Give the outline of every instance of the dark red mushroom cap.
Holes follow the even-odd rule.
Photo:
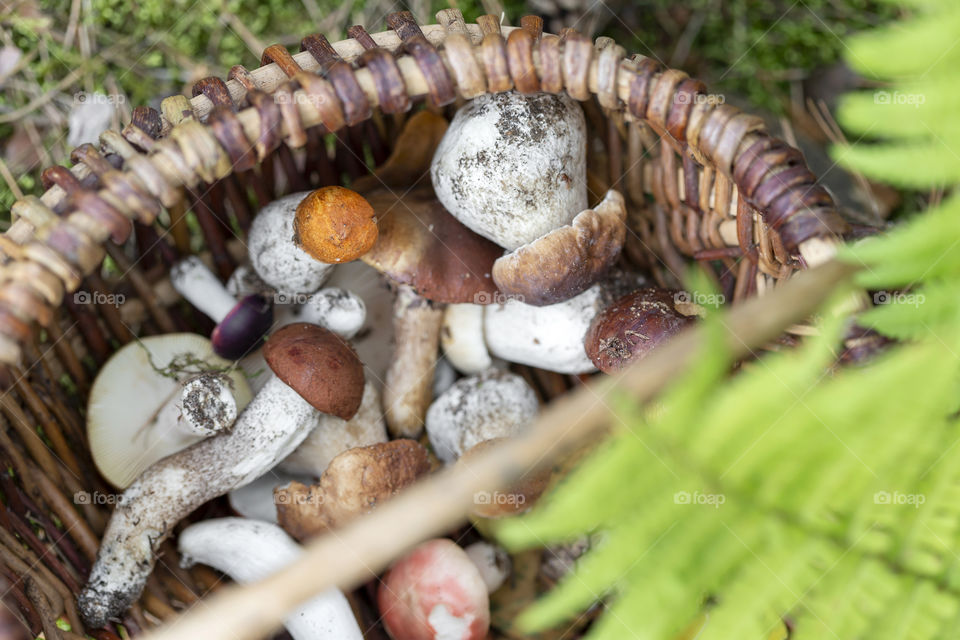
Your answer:
[[[678,309],[678,301],[683,302],[682,292],[655,288],[644,288],[632,292],[620,298],[595,317],[585,336],[584,344],[587,355],[596,367],[606,373],[616,373],[635,361],[644,357],[654,349],[694,321],[694,317],[683,314]]]
[[[339,336],[323,327],[307,323],[294,323],[280,328],[271,335],[264,348],[264,357],[274,374],[319,411],[348,420],[355,415],[361,404],[364,385],[363,365],[350,344]]]

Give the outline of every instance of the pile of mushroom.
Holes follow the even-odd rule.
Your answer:
[[[387,163],[345,188],[334,186],[288,195],[263,207],[248,230],[249,259],[224,285],[199,257],[184,258],[170,273],[174,289],[217,324],[211,339],[179,334],[145,339],[121,349],[103,369],[92,390],[88,425],[94,458],[106,479],[125,490],[104,534],[98,557],[79,599],[81,613],[92,629],[104,625],[137,599],[155,563],[158,546],[187,515],[206,502],[226,494],[234,511],[246,517],[199,522],[183,529],[179,542],[185,564],[205,563],[240,581],[255,580],[297,559],[297,541],[334,530],[366,514],[442,465],[467,465],[481,451],[528,429],[540,411],[537,391],[511,367],[522,364],[562,374],[615,373],[685,327],[700,310],[680,303],[676,293],[647,286],[645,277],[619,262],[626,235],[626,200],[614,189],[597,198],[587,192],[587,131],[582,108],[567,96],[505,92],[466,102],[450,122],[426,109],[408,117]],[[377,599],[387,629],[394,640],[485,637],[490,624],[489,596],[510,574],[510,558],[485,541],[463,549],[447,538],[424,543],[396,562],[384,578]],[[287,620],[294,638],[361,638],[344,594],[331,590],[306,604]],[[551,479],[550,470],[528,475],[507,492],[476,500],[471,515],[478,519],[510,516],[532,507]]]

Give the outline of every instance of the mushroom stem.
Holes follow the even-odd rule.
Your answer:
[[[170,277],[171,283],[175,290],[194,306],[216,323],[219,324],[236,305],[237,301],[227,290],[217,277],[202,261],[198,256],[194,255],[183,259],[172,268]]]
[[[298,544],[276,525],[260,521],[240,518],[221,518],[199,522],[184,529],[179,538],[181,565],[185,568],[197,563],[205,564],[225,573],[238,582],[245,583],[259,580],[297,561],[303,552]],[[332,587],[308,601],[290,613],[285,620],[285,626],[294,640],[362,640],[363,636],[348,601],[340,590]]]
[[[224,378],[217,374],[203,373],[186,382],[180,390],[161,407],[156,417],[156,423],[175,425],[176,430],[186,436],[193,437],[208,437],[229,429],[233,424],[237,416],[237,405],[231,388]]]
[[[156,560],[156,551],[178,521],[205,502],[256,479],[292,452],[316,425],[319,412],[291,388],[272,375],[269,380],[238,418],[232,430],[207,439],[155,463],[131,484],[121,496],[104,533],[99,552],[88,582],[79,597],[79,606],[85,622],[92,628],[102,627],[111,618],[119,615],[139,597]]]
[[[443,306],[420,297],[410,286],[399,286],[394,308],[395,348],[394,358],[387,370],[383,393],[384,410],[388,428],[394,437],[416,438],[422,429],[432,397],[432,387],[439,344],[440,330],[443,318]]]

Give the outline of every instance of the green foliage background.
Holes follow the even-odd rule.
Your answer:
[[[717,340],[704,351],[698,365],[663,397],[661,411],[647,412],[625,397],[613,409],[617,434],[528,516],[502,524],[501,539],[514,549],[594,535],[601,540],[558,587],[522,617],[527,629],[544,628],[567,619],[602,597],[606,610],[588,635],[593,638],[672,638],[695,625],[698,639],[764,638],[790,630],[790,638],[954,638],[960,621],[960,501],[960,432],[957,419],[960,367],[960,196],[950,193],[942,204],[897,231],[843,249],[840,258],[861,267],[853,282],[838,283],[836,301],[823,310],[821,334],[796,351],[758,357],[730,381],[730,363]],[[949,0],[927,0],[913,21],[849,40],[847,58],[853,66],[891,83],[883,91],[927,98],[913,101],[908,112],[876,91],[847,98],[840,120],[852,130],[873,134],[869,143],[835,150],[838,160],[869,175],[915,186],[942,187],[956,181],[960,158],[956,153],[957,56],[954,50],[960,7]],[[858,318],[861,324],[904,341],[864,367],[832,369],[852,284],[874,291],[880,304]],[[722,315],[709,320],[715,334],[723,330]]]

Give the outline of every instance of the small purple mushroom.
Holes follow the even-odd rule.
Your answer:
[[[273,308],[270,300],[258,294],[248,295],[237,301],[207,266],[196,256],[191,256],[178,262],[171,271],[171,284],[190,303],[217,323],[211,337],[215,353],[225,358],[236,360],[258,349],[273,323]]]

